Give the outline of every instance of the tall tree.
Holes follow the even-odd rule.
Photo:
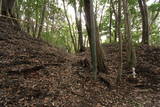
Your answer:
[[[78,10],[76,2],[78,1],[74,0],[73,3],[73,5],[75,13],[75,17],[76,23],[78,34],[79,35],[78,38],[78,44],[79,52],[83,52],[85,49],[84,50],[85,47],[83,45],[83,36],[82,32],[83,34],[82,29],[82,15],[81,17],[82,11],[82,0],[79,0],[79,17],[78,14]]]
[[[117,4],[115,0],[114,2],[111,0],[111,4],[112,8],[115,18],[115,27],[114,25],[115,29],[114,36],[115,36],[114,41],[117,42],[117,40],[118,32],[117,34],[118,28],[118,22],[116,21],[118,21],[117,8],[115,7]]]
[[[25,18],[28,23],[26,23],[27,34],[28,33],[30,33],[31,27],[31,22],[30,24],[31,20],[31,16],[32,14],[31,13],[32,9],[31,11],[30,6],[32,2],[31,2],[28,0],[26,1],[28,5],[25,10]]]
[[[118,19],[117,23],[118,21],[117,26],[117,32],[119,39],[119,45],[120,59],[120,68],[118,72],[117,81],[118,84],[121,80],[121,78],[123,67],[123,62],[122,49],[122,41],[121,28],[121,10],[122,6],[121,8],[122,4],[121,0],[118,0]]]
[[[74,36],[72,32],[72,28],[69,18],[67,14],[67,8],[66,10],[65,0],[62,0],[63,4],[63,6],[66,18],[68,23],[70,35],[72,39],[73,47],[74,45],[74,50],[77,51],[76,40],[75,42]]]
[[[38,10],[38,1],[36,1],[36,3],[35,8],[36,6],[35,15],[35,25],[33,35],[33,37],[36,37],[37,36],[38,28],[39,17],[38,16],[39,11]]]
[[[145,44],[149,44],[149,26],[148,15],[148,11],[146,3],[146,0],[138,0],[139,5],[142,19],[142,43]]]
[[[42,10],[41,19],[41,20],[38,33],[38,38],[40,38],[42,31],[44,23],[45,15],[47,2],[49,1],[45,0],[43,2]]]
[[[126,36],[124,37],[127,37],[127,41],[126,39],[127,43],[127,58],[128,56],[127,60],[128,58],[128,63],[130,63],[131,59],[131,54],[132,50],[131,52],[132,48],[132,42],[131,29],[130,15],[129,11],[127,10],[129,9],[128,6],[128,0],[123,0],[123,9],[124,13],[125,25],[125,34]]]
[[[98,30],[97,28],[99,27],[95,26],[98,24],[95,22],[95,16],[93,10],[93,1],[91,0],[84,0],[84,7],[86,22],[86,26],[88,34],[89,41],[91,52],[92,60],[93,66],[94,64],[94,69],[96,69],[95,65],[96,66],[95,62],[96,64],[96,60],[97,60],[97,65],[99,73],[100,72],[106,72],[106,69],[104,61],[104,56],[101,46],[100,47],[99,35],[96,35],[100,33],[96,30]],[[95,59],[95,55],[98,58],[96,59]],[[95,38],[96,42],[94,40]],[[96,73],[96,70],[95,71]]]
[[[112,5],[111,7],[112,3],[112,0],[110,0],[110,9],[109,7],[110,15],[110,19],[109,28],[110,40],[110,44],[112,40],[112,15],[113,17],[112,9]]]
[[[129,9],[128,4],[128,0],[123,0],[123,8],[124,12],[125,24],[125,34],[127,38],[127,59],[129,67],[132,68],[133,74],[134,76],[135,74],[136,60],[136,54],[135,49],[132,43],[131,27],[130,16],[130,12],[128,11]]]
[[[85,12],[86,16],[86,22],[87,26],[90,45],[91,54],[92,64],[92,70],[95,74],[95,78],[96,80],[97,72],[97,60],[96,45],[96,31],[95,20],[93,8],[93,1],[91,0],[84,0],[84,9],[86,13]]]

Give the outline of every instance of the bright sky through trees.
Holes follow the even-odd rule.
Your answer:
[[[70,18],[70,20],[73,24],[75,21],[75,14],[74,10],[72,6],[68,5],[67,8],[68,10],[67,11]],[[147,4],[148,6],[154,3],[154,2],[158,2],[160,0],[148,0]],[[106,38],[106,36],[102,36],[101,38],[102,42],[105,42]],[[62,2],[59,2],[59,6],[62,8],[63,8],[62,1],[63,0],[59,0]],[[85,26],[84,16],[83,18],[82,16],[82,22],[83,20],[82,24],[83,22],[83,26]],[[98,16],[97,18],[99,18]],[[101,10],[100,11],[101,13]]]
[[[158,2],[158,0],[148,0],[147,5],[150,5],[155,2]]]
[[[73,19],[71,20],[72,22],[75,21],[75,20],[74,16],[75,18],[74,10],[72,6],[68,6],[68,12],[69,16]],[[158,2],[158,0],[148,0],[147,5],[150,5],[154,3],[154,2]],[[62,2],[58,5],[61,6],[63,9],[62,5]],[[60,0],[60,1],[61,1],[62,0]]]

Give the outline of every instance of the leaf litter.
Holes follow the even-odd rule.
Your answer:
[[[136,50],[138,62],[136,67],[137,79],[134,83],[131,77],[131,71],[127,68],[126,63],[126,53],[125,48],[123,52],[124,58],[124,65],[122,83],[118,88],[115,83],[119,63],[118,48],[118,44],[113,44],[103,45],[104,51],[106,55],[106,65],[108,68],[109,74],[101,73],[98,76],[99,79],[97,81],[93,80],[93,74],[90,70],[90,64],[89,51],[75,55],[67,53],[39,39],[35,39],[23,31],[18,29],[16,25],[12,25],[7,19],[0,18],[0,106],[3,107],[67,107],[134,107],[138,106],[151,107],[153,106],[158,107],[160,104],[160,88],[159,84],[160,67],[160,49],[159,47],[143,46],[137,46]],[[111,85],[111,87],[108,87],[107,80]]]

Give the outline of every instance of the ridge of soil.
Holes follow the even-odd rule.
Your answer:
[[[114,44],[104,45],[104,52],[106,55],[106,64],[110,73],[108,74],[100,73],[96,82],[92,78],[93,73],[86,67],[89,65],[89,52],[86,52],[76,55],[69,54],[59,49],[54,47],[43,41],[32,37],[23,31],[19,30],[16,25],[13,25],[10,20],[5,19],[0,17],[0,107],[67,107],[137,107],[135,106],[154,107],[152,106],[158,107],[160,104],[160,83],[159,79],[160,75],[160,60],[158,60],[160,57],[160,48],[153,47],[147,46],[139,46],[136,48],[138,63],[136,67],[137,77],[134,81],[130,72],[127,67],[124,67],[123,80],[122,78],[123,83],[118,89],[118,93],[115,81],[119,62],[118,49],[118,44]],[[111,88],[108,87],[108,80],[111,84]],[[126,55],[125,50],[124,50],[123,54]],[[124,66],[125,64],[125,58],[124,60]]]

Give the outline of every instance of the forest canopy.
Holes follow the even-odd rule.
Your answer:
[[[80,48],[87,47],[89,45],[86,28],[84,5],[83,0],[44,0],[17,0],[15,4],[14,12],[17,18],[23,20],[21,22],[22,28],[32,35],[37,38],[41,38],[45,40],[51,44],[53,44],[66,50],[69,52],[77,52]],[[133,42],[137,43],[141,43],[141,42],[153,45],[160,45],[160,16],[159,18],[160,5],[159,0],[150,0],[146,2],[145,0],[128,0],[128,12],[131,25],[130,28]],[[118,41],[117,31],[118,25],[117,27],[118,19],[118,0],[93,0],[94,8],[95,19],[97,23],[97,26],[99,30],[100,40],[101,43],[109,43]],[[122,35],[124,39],[126,39],[125,28],[125,20],[126,16],[123,7],[124,3],[121,3],[122,8],[121,9],[121,21],[120,30]],[[142,9],[140,3],[144,1],[146,5],[142,4]],[[143,15],[144,12],[146,14],[145,10],[146,8],[147,14]],[[144,16],[148,16],[146,20]],[[146,23],[144,27],[143,25]],[[146,31],[142,31],[146,29]],[[144,33],[147,32],[147,34]],[[124,1],[126,0],[121,0]]]

